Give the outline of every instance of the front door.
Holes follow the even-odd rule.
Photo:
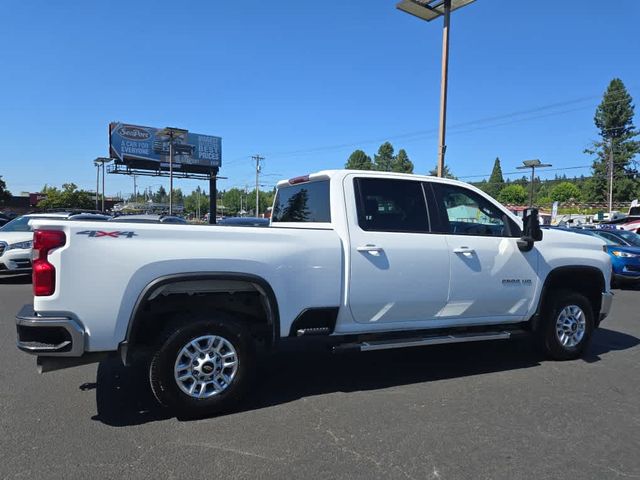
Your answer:
[[[434,228],[445,234],[451,259],[450,269],[451,281],[448,310],[444,315],[468,319],[485,319],[489,317],[498,321],[523,320],[534,298],[537,284],[538,253],[535,247],[529,252],[521,252],[516,243],[521,234],[520,228],[502,209],[480,194],[462,186],[432,182],[438,220],[434,222]]]

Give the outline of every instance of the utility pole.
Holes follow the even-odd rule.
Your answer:
[[[613,141],[613,136],[610,139],[609,163],[608,161],[609,167],[609,194],[608,196],[609,200],[609,220],[613,219],[612,218],[613,193],[614,169]]]
[[[259,217],[259,175],[261,171],[261,167],[260,162],[265,158],[257,154],[253,156],[252,155],[252,159],[256,161],[256,180],[255,184],[256,192],[256,200],[255,217]]]

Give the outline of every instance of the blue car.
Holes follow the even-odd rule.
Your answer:
[[[601,238],[605,243],[606,249],[611,258],[613,270],[613,283],[618,284],[627,281],[637,282],[640,281],[640,235],[631,231],[604,229],[570,229],[576,233],[584,234]]]

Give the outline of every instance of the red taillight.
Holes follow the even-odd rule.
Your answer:
[[[33,251],[32,255],[33,261],[32,270],[33,290],[35,296],[48,296],[53,294],[55,290],[55,268],[52,264],[48,262],[48,255],[51,250],[64,246],[66,239],[64,232],[55,230],[37,230],[34,232]]]

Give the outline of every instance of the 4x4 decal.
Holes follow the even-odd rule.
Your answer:
[[[79,235],[86,235],[92,238],[105,237],[118,238],[122,237],[131,238],[138,235],[133,231],[102,231],[90,230],[87,230],[76,233]]]

